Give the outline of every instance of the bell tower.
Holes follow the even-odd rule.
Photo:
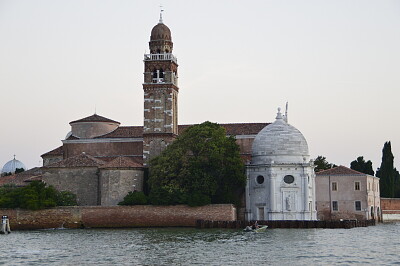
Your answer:
[[[173,46],[170,29],[163,23],[162,16],[160,13],[160,20],[158,24],[152,28],[149,45],[150,53],[144,55],[144,81],[143,85],[144,95],[144,116],[143,139],[143,153],[144,165],[148,164],[149,159],[160,154],[168,145],[174,141],[178,134],[177,99],[178,101],[178,76],[177,72],[178,66],[176,57],[172,54]]]

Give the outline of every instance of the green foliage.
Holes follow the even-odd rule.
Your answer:
[[[76,196],[69,192],[58,192],[53,186],[46,187],[45,183],[38,181],[33,181],[27,186],[18,188],[14,186],[3,186],[0,190],[0,208],[18,208],[34,210],[42,209],[52,207],[54,207],[58,205],[63,206],[72,205],[76,205]]]
[[[193,126],[187,129],[170,145],[165,149],[161,155],[154,158],[150,161],[150,171],[149,176],[150,196],[149,194],[151,204],[159,204],[163,205],[178,204],[188,204],[192,206],[198,206],[213,203],[238,203],[238,191],[244,188],[245,184],[244,166],[239,154],[239,148],[233,137],[227,137],[225,129],[214,123],[208,122],[201,123],[203,124]]]
[[[119,202],[118,205],[146,205],[148,201],[146,196],[143,192],[133,191],[134,192],[130,192],[124,197],[123,201]]]
[[[22,168],[16,168],[15,173],[15,174],[20,173],[26,171]]]
[[[324,170],[330,169],[338,166],[334,164],[332,164],[326,161],[326,157],[320,156],[318,156],[314,161],[315,168],[315,172],[318,172]]]
[[[359,156],[357,159],[351,162],[350,167],[351,169],[370,175],[374,176],[374,172],[372,167],[372,163],[369,159],[366,163],[365,161],[363,157],[364,156]]]
[[[76,206],[77,204],[77,198],[75,194],[71,192],[67,191],[57,191],[57,198],[56,202],[57,206]]]
[[[396,168],[394,168],[394,157],[391,150],[391,145],[390,141],[385,143],[382,152],[382,162],[380,168],[377,169],[376,176],[380,178],[380,196],[383,197],[392,198],[396,196],[400,196],[400,175]]]

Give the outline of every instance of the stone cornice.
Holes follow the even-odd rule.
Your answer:
[[[127,142],[143,142],[143,138],[104,138],[100,139],[85,139],[67,140],[62,140],[62,143],[65,144],[78,144],[101,143],[108,143]]]

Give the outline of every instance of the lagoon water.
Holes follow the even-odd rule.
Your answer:
[[[67,229],[24,231],[15,231],[8,235],[0,235],[0,265],[197,265],[349,265],[389,265],[400,264],[400,223],[390,223],[364,228],[342,229],[270,229],[262,233],[245,233],[240,230],[224,229],[165,228],[139,229],[91,229],[71,230]]]

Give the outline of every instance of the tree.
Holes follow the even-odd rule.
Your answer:
[[[376,176],[380,178],[380,193],[381,197],[391,198],[395,197],[395,192],[399,191],[399,188],[396,188],[400,183],[398,180],[400,175],[396,168],[394,168],[394,157],[391,150],[391,145],[390,141],[385,142],[382,152],[382,160],[380,168],[377,169]]]
[[[3,186],[0,190],[0,208],[18,208],[35,210],[47,208],[57,206],[67,206],[76,205],[76,196],[70,192],[61,192],[57,191],[54,187],[50,186],[46,186],[46,184],[40,181],[33,181],[28,185],[24,187],[7,186]]]
[[[372,163],[369,159],[366,163],[365,161],[363,157],[364,156],[359,156],[357,159],[351,162],[350,167],[351,169],[370,175],[374,176],[374,172],[372,167]]]
[[[315,172],[318,172],[324,170],[330,169],[334,167],[337,167],[337,165],[327,162],[326,157],[320,156],[318,156],[314,161],[315,168]]]
[[[238,195],[245,185],[244,165],[240,157],[239,148],[233,137],[227,137],[225,129],[214,123],[208,122],[201,123],[203,124],[193,126],[187,129],[171,144],[158,156],[150,161],[150,167],[149,180],[150,192],[149,199],[151,204],[188,204],[192,206],[197,206],[212,203],[238,203],[240,199]]]
[[[147,204],[147,199],[146,195],[142,192],[136,191],[132,191],[134,192],[130,192],[124,197],[123,201],[119,202],[118,205],[143,205]]]

